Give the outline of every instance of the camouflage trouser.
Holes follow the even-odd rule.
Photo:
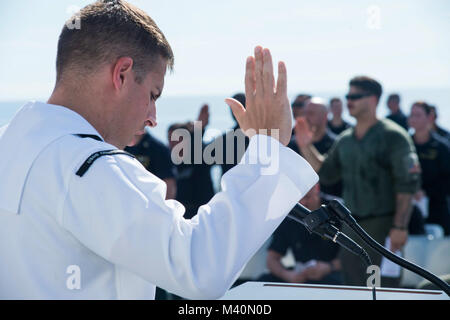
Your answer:
[[[352,286],[366,286],[367,280],[370,275],[366,273],[367,267],[359,257],[342,248],[341,247],[339,256],[341,260],[344,284]],[[371,237],[379,243],[384,246],[386,238],[389,234],[389,232],[393,223],[393,216],[384,216],[380,217],[373,217],[359,221],[358,223]],[[369,255],[373,265],[381,266],[382,256],[372,249],[362,241],[356,233],[346,226],[343,226],[342,230],[344,234],[350,237],[363,247]],[[381,286],[394,288],[400,285],[401,276],[397,278],[385,277],[381,276]]]

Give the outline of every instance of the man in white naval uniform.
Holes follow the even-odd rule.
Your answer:
[[[245,84],[247,100],[246,111],[236,100],[226,99],[241,126],[251,136],[249,148],[240,163],[221,178],[223,191],[217,194],[190,220],[183,219],[184,207],[174,200],[165,200],[166,184],[148,171],[136,160],[120,151],[147,125],[156,126],[155,101],[162,91],[166,69],[174,64],[172,52],[161,31],[145,13],[124,1],[98,1],[80,11],[81,29],[63,28],[58,45],[56,87],[47,103],[31,102],[21,108],[9,124],[0,129],[0,299],[153,299],[156,285],[170,292],[190,299],[212,299],[221,297],[236,279],[246,263],[278,226],[292,208],[319,179],[304,159],[285,147],[290,138],[291,119],[286,84],[286,70],[283,62],[278,65],[278,81],[274,82],[272,60],[269,50],[255,47],[255,56],[247,59]],[[264,169],[276,163],[277,170],[264,174]],[[260,145],[272,144],[269,152]]]

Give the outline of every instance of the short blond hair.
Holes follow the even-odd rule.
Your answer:
[[[57,72],[57,83],[62,79],[64,74],[77,72],[82,74],[91,73],[104,64],[113,62],[121,57],[131,57],[133,61],[133,70],[136,74],[136,81],[140,82],[151,69],[152,65],[158,58],[166,59],[169,70],[173,68],[174,58],[172,50],[164,35],[153,20],[142,10],[122,0],[100,0],[83,8],[77,13],[65,24],[59,37],[56,66]],[[70,28],[69,21],[79,20],[79,28]]]

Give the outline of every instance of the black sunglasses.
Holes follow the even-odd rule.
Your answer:
[[[362,98],[367,97],[374,95],[373,93],[358,93],[356,94],[348,94],[344,97],[348,100],[358,100]]]

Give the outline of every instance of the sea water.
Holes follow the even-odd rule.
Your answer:
[[[234,127],[235,123],[231,116],[230,107],[223,101],[229,95],[202,96],[200,95],[194,96],[171,96],[161,97],[157,102],[157,119],[158,125],[154,128],[149,129],[152,134],[167,145],[168,143],[167,134],[167,130],[170,125],[178,122],[195,121],[199,115],[200,109],[204,104],[208,104],[210,117],[208,126],[204,136],[205,143],[212,140],[216,136]],[[419,100],[424,100],[438,107],[438,123],[449,131],[450,127],[450,89],[435,89],[410,89],[402,91],[397,91],[401,96],[402,100],[401,104],[403,112],[408,116],[412,102]],[[0,127],[8,123],[14,115],[27,101],[0,101]],[[221,171],[220,167],[216,165],[212,167],[211,174],[215,191],[219,191]],[[336,93],[330,92],[314,93],[311,94],[322,97],[328,101],[332,97],[341,97],[345,103],[343,96],[346,93]],[[384,117],[388,114],[388,110],[386,106],[386,97],[382,96],[378,109],[378,117]],[[344,107],[343,118],[351,123],[355,123],[355,120],[349,116],[347,109]],[[44,103],[47,99],[35,99]],[[291,100],[295,98],[295,94],[290,96]]]
[[[209,96],[193,95],[191,96],[163,96],[157,102],[157,127],[150,129],[151,133],[162,141],[167,145],[167,129],[171,124],[179,122],[192,121],[196,120],[203,104],[208,104],[210,117],[208,127],[204,137],[207,142],[215,136],[235,126],[230,109],[223,100],[231,95],[221,95]],[[423,100],[437,107],[438,111],[438,124],[450,131],[450,88],[444,89],[434,88],[436,89],[409,89],[401,91],[397,91],[400,95],[402,100],[401,105],[403,111],[407,116],[410,111],[411,105],[414,101]],[[0,101],[0,126],[4,125],[11,120],[18,109],[24,105],[27,101]],[[338,93],[329,92],[317,93],[311,93],[327,100],[334,96],[341,97],[344,102],[344,119],[352,123],[356,121],[349,115],[345,107],[344,92]],[[386,95],[382,95],[378,108],[378,117],[384,117],[389,113],[386,104]],[[295,98],[295,94],[291,94],[290,99]],[[46,99],[36,99],[36,100],[45,102]]]

